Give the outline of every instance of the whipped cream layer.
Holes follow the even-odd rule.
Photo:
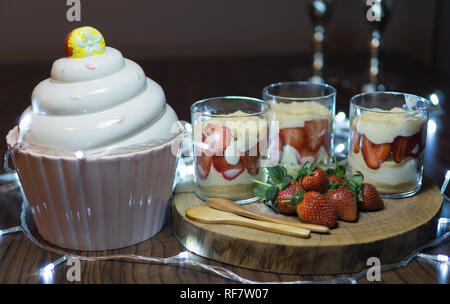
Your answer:
[[[166,104],[164,92],[157,83],[146,77],[141,67],[133,61],[124,58],[120,52],[110,47],[106,47],[104,54],[82,58],[63,58],[56,60],[53,64],[50,78],[43,81],[36,86],[32,94],[32,106],[26,109],[20,119],[19,128],[20,132],[19,141],[30,145],[50,147],[72,152],[77,150],[90,151],[109,149],[139,144],[156,139],[168,139],[175,135],[171,131],[171,127],[178,119],[172,108]]]
[[[330,110],[325,106],[316,102],[300,102],[280,103],[271,101],[270,104],[271,105],[270,118],[271,121],[278,121],[280,129],[285,128],[304,127],[305,122],[317,119],[325,119],[329,120],[329,130],[331,133],[332,125],[332,114]]]
[[[208,120],[198,122],[194,122],[194,142],[202,142],[202,135],[206,126],[209,124],[218,124],[229,129],[230,130],[231,140],[229,145],[225,150],[223,154],[227,162],[231,165],[236,165],[239,161],[241,154],[259,145],[267,145],[268,129],[266,120],[242,111],[237,111],[224,116],[214,117]]]
[[[351,152],[348,161],[353,175],[357,171],[361,171],[366,178],[377,185],[386,185],[393,186],[404,183],[415,182],[420,178],[420,173],[418,173],[418,161],[411,157],[407,158],[399,164],[395,163],[392,159],[388,159],[382,163],[378,169],[376,170],[367,167],[363,158],[362,153],[355,153]]]
[[[382,111],[378,112],[372,111],[365,111],[355,120],[356,127],[359,133],[366,135],[369,140],[375,144],[388,143],[392,143],[397,136],[411,136],[419,132],[426,119],[423,115],[416,111],[409,111],[399,108],[394,108],[389,111]]]

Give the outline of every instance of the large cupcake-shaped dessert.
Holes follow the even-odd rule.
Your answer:
[[[7,145],[12,148],[10,154],[21,181],[27,199],[40,234],[51,243],[67,248],[81,250],[103,250],[123,247],[138,243],[155,235],[163,226],[172,189],[179,145],[182,137],[182,130],[173,127],[177,122],[177,116],[171,107],[166,104],[164,92],[158,84],[147,77],[141,67],[133,61],[124,58],[118,50],[105,46],[105,41],[100,32],[91,27],[82,27],[71,31],[66,40],[66,57],[56,60],[52,66],[51,77],[38,84],[32,94],[32,105],[23,112],[18,126],[7,134]]]

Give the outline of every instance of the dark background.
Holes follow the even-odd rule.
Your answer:
[[[305,0],[126,0],[81,0],[81,22],[68,22],[66,18],[67,5],[65,0],[0,0],[0,43],[0,62],[24,61],[31,62],[44,61],[62,56],[64,38],[75,26],[90,25],[99,29],[103,34],[108,44],[121,50],[128,58],[164,58],[210,56],[234,56],[239,55],[309,53],[311,48],[311,34],[312,28]],[[394,7],[384,34],[384,48],[404,53],[422,62],[431,63],[433,54],[434,27],[440,12],[439,3],[449,1],[423,0],[393,0]],[[336,0],[328,26],[328,45],[327,49],[329,53],[344,53],[367,50],[368,29],[362,0]]]

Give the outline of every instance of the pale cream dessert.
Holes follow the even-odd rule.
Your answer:
[[[286,165],[297,166],[306,162],[306,161],[313,162],[323,161],[327,163],[330,157],[332,127],[333,119],[332,112],[325,106],[319,103],[310,101],[312,102],[297,102],[283,103],[271,102],[270,121],[279,123],[279,133],[273,132],[272,137],[272,146],[271,159],[276,163],[280,163]]]
[[[351,174],[361,171],[364,175],[366,182],[371,183],[382,193],[400,193],[409,191],[414,189],[420,180],[423,161],[423,152],[425,145],[425,126],[426,118],[413,111],[407,111],[401,108],[394,108],[389,111],[365,111],[359,116],[354,118],[351,123],[351,145],[348,160]]]
[[[265,120],[241,111],[237,111],[225,116],[216,116],[204,121],[195,122],[193,127],[195,151],[197,185],[201,193],[208,197],[223,197],[235,200],[254,198],[253,189],[255,185],[251,180],[259,177],[261,173],[260,166],[260,157],[267,152],[267,124]]]

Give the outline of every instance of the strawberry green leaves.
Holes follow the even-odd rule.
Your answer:
[[[352,176],[349,184],[348,187],[355,195],[358,201],[362,201],[363,199],[361,195],[362,190],[362,186],[364,179],[364,178],[363,174],[359,171],[357,171],[357,173]]]
[[[268,183],[257,180],[251,180],[258,184],[254,189],[255,195],[262,199],[264,204],[282,213],[295,213],[297,204],[302,200],[303,194],[301,185],[294,180],[292,176],[289,175],[284,167],[280,166],[276,166],[267,168],[268,174]]]
[[[346,178],[346,169],[345,165],[339,164],[337,160],[336,155],[334,155],[334,160],[335,168],[330,168],[326,169],[326,172],[328,176],[335,176],[339,178]]]

